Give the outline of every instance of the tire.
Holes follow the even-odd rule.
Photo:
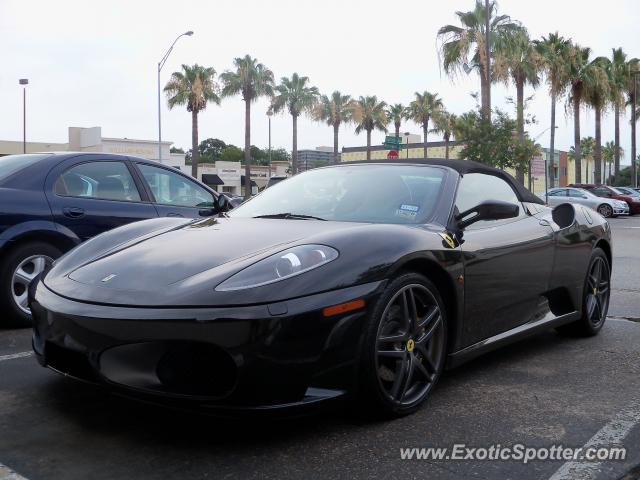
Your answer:
[[[31,316],[25,301],[29,283],[34,277],[50,265],[52,261],[61,256],[62,252],[58,248],[43,242],[30,242],[10,250],[0,265],[0,327],[29,327],[32,323]]]
[[[371,414],[388,418],[403,416],[415,412],[424,402],[439,378],[445,364],[447,340],[447,316],[444,303],[435,285],[424,276],[414,273],[408,273],[395,278],[387,287],[375,305],[368,318],[359,363],[359,374],[358,407]]]
[[[613,210],[611,206],[607,204],[602,204],[598,206],[597,210],[599,214],[606,218],[609,218],[613,216]]]
[[[605,322],[608,310],[610,297],[610,266],[606,256],[601,248],[597,248],[593,251],[584,283],[582,303],[582,315],[580,319],[567,325],[562,326],[557,329],[560,333],[575,336],[593,336],[598,334]],[[599,267],[600,273],[596,273]],[[594,294],[594,288],[598,290]]]

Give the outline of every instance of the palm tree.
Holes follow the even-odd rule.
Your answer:
[[[567,52],[571,44],[569,40],[565,39],[556,32],[534,42],[536,49],[541,61],[541,65],[546,75],[550,96],[551,94],[551,117],[550,140],[550,164],[549,171],[550,185],[555,186],[555,169],[554,167],[555,155],[556,105],[558,97],[563,95],[567,87]]]
[[[575,167],[575,179],[576,183],[582,183],[581,166],[582,155],[580,141],[580,109],[583,98],[585,87],[589,82],[589,69],[590,64],[589,59],[591,51],[588,47],[583,48],[578,45],[572,45],[567,52],[567,75],[570,91],[568,102],[573,107],[574,125]]]
[[[610,183],[613,183],[616,177],[615,171],[612,172],[612,165],[614,162],[617,156],[618,160],[625,154],[622,148],[616,145],[614,141],[609,141],[603,146],[602,151],[602,157],[605,162],[605,167],[608,163],[609,169],[608,175],[607,177]]]
[[[627,66],[627,56],[621,48],[612,49],[612,57],[609,63],[607,64],[610,83],[611,102],[614,108],[614,148],[613,152],[614,156],[614,178],[617,178],[620,168],[620,112],[624,107],[625,100],[624,95],[629,72]]]
[[[339,134],[339,128],[341,124],[351,121],[351,111],[350,107],[351,97],[348,95],[343,95],[338,91],[334,91],[329,98],[327,95],[322,95],[313,113],[314,118],[318,121],[326,122],[329,126],[333,127],[334,137],[334,164],[338,164],[338,152],[339,144],[338,140]]]
[[[441,134],[445,143],[445,159],[449,159],[449,144],[451,136],[455,137],[454,133],[456,129],[456,123],[457,119],[456,115],[443,110],[439,112],[433,117],[434,127],[431,131],[432,133]]]
[[[640,60],[635,58],[627,62],[627,70],[628,74],[626,80],[626,90],[629,106],[637,105],[636,89],[634,87],[635,80],[634,73],[640,71]],[[632,156],[631,160],[632,164],[632,185],[635,185],[634,181],[637,176],[637,159],[633,158],[633,154],[636,153],[636,128],[637,122],[640,118],[640,110],[636,110],[636,117],[633,119],[633,113],[630,115],[631,119],[631,138]]]
[[[595,113],[595,137],[594,160],[595,164],[594,181],[597,184],[602,182],[602,151],[601,128],[601,120],[602,112],[605,111],[610,102],[611,97],[610,88],[610,79],[607,72],[610,68],[610,60],[605,57],[598,57],[589,64],[588,71],[588,82],[585,83],[584,96],[586,103],[594,109]]]
[[[350,105],[353,120],[356,125],[355,133],[358,134],[365,130],[367,135],[367,160],[371,160],[371,132],[375,129],[385,132],[387,131],[386,125],[388,124],[388,119],[386,111],[387,104],[383,101],[378,101],[377,96],[360,96],[358,100],[353,100]]]
[[[486,13],[485,2],[481,0],[476,0],[474,10],[466,12],[457,11],[456,15],[462,27],[451,25],[445,25],[439,29],[438,36],[440,43],[440,54],[443,67],[446,73],[453,76],[463,71],[470,72],[473,68],[479,71],[481,83],[482,112],[486,119],[490,116],[490,75],[487,75],[487,62],[485,51],[486,28],[485,23]],[[519,27],[518,23],[512,21],[508,15],[498,15],[496,1],[489,3],[490,22],[488,39],[491,47],[495,44],[496,39],[506,33]]]
[[[524,88],[526,84],[537,86],[539,82],[540,59],[530,38],[527,31],[523,26],[505,33],[496,41],[496,60],[494,64],[493,75],[496,80],[500,80],[507,84],[512,80],[516,88],[517,131],[520,144],[524,144],[525,139],[524,124]],[[524,184],[524,172],[521,166],[516,166],[516,177],[518,181]]]
[[[197,179],[199,158],[198,123],[198,114],[206,108],[208,101],[219,105],[220,99],[218,92],[218,87],[214,80],[216,72],[213,67],[203,67],[197,64],[190,66],[183,63],[181,72],[173,72],[164,88],[168,101],[168,105],[170,109],[178,105],[182,106],[186,105],[187,111],[192,113],[192,176]]]
[[[246,200],[251,197],[251,139],[250,135],[251,125],[251,103],[263,96],[271,96],[273,92],[274,77],[270,69],[247,54],[245,57],[234,58],[235,71],[226,71],[219,76],[223,84],[222,97],[234,96],[238,94],[242,94],[242,99],[245,103],[245,146],[244,151],[245,173],[244,187]]]
[[[272,101],[272,108],[274,113],[278,113],[286,109],[292,117],[293,125],[292,156],[292,173],[297,174],[297,120],[301,113],[306,112],[311,112],[317,103],[319,93],[317,87],[308,86],[309,78],[305,76],[300,76],[295,72],[290,79],[286,77],[282,77],[281,82],[275,89],[274,97]]]
[[[415,92],[415,98],[409,105],[407,109],[407,118],[422,126],[423,130],[424,154],[424,158],[427,159],[428,155],[427,148],[429,124],[430,118],[439,112],[444,109],[442,101],[437,94],[426,91],[421,94],[419,92]]]
[[[398,103],[390,106],[387,110],[387,116],[390,121],[394,124],[395,130],[395,135],[397,138],[400,137],[400,129],[402,121],[406,118],[407,109],[402,104]]]

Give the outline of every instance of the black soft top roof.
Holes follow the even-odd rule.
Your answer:
[[[504,171],[478,162],[467,160],[442,159],[434,158],[432,159],[408,159],[386,160],[355,161],[342,163],[339,165],[360,164],[407,164],[444,166],[454,170],[463,176],[468,173],[482,173],[499,177],[509,183],[515,191],[520,201],[524,202],[540,204],[544,205],[544,201],[532,193],[512,176]]]

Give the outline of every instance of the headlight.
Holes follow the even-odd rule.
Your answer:
[[[218,285],[214,290],[219,291],[229,291],[247,289],[265,285],[283,280],[306,272],[319,267],[338,258],[338,251],[330,247],[322,245],[302,245],[289,249],[266,258],[238,272]]]

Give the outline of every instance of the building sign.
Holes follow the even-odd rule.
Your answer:
[[[143,146],[133,146],[115,145],[113,146],[106,146],[106,152],[117,154],[138,156],[149,158],[157,158],[158,153],[156,149]]]
[[[240,183],[241,169],[229,168],[218,168],[217,173],[221,180],[227,184]]]

